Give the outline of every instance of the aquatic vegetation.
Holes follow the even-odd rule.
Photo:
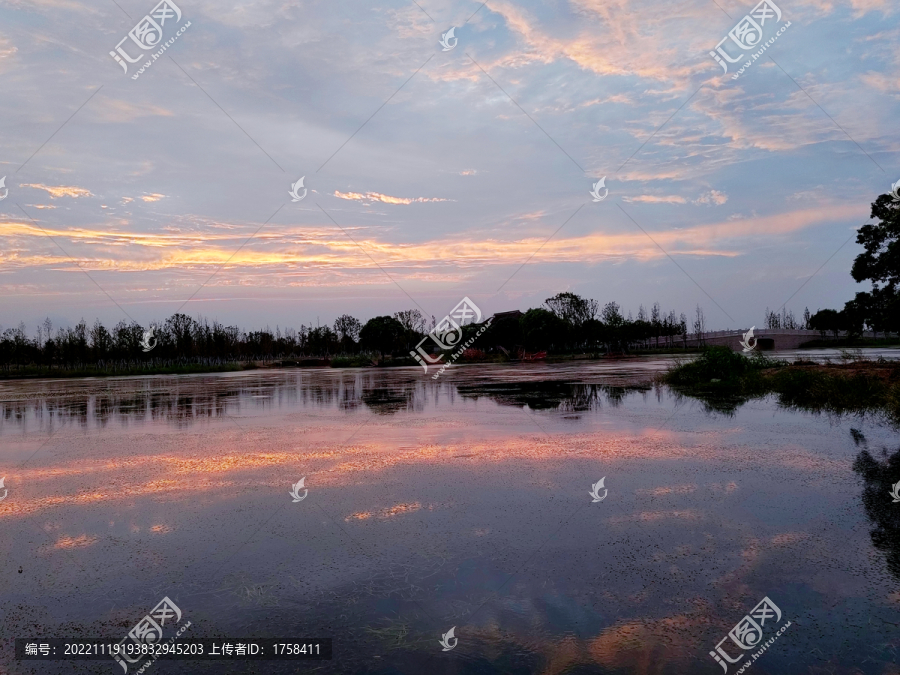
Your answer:
[[[790,366],[779,371],[765,374],[763,384],[779,395],[779,403],[787,407],[841,414],[884,415],[895,425],[900,424],[900,363],[879,363],[871,361],[856,361],[845,365],[813,366]]]
[[[835,414],[849,414],[882,416],[895,425],[900,425],[900,362],[863,360],[860,354],[842,353],[843,364],[817,364],[801,360],[791,363],[770,359],[759,353],[749,358],[725,348],[710,348],[694,361],[680,364],[662,376],[661,380],[681,393],[700,399],[711,409],[728,412],[751,399],[776,394],[780,405],[794,409]]]
[[[681,363],[664,375],[663,380],[669,385],[695,387],[707,384],[718,385],[722,387],[741,385],[743,387],[749,384],[749,377],[765,369],[784,366],[786,362],[770,359],[760,352],[754,352],[749,358],[726,347],[711,347],[704,350],[697,359]]]

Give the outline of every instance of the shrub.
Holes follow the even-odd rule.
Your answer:
[[[718,380],[725,384],[734,384],[744,376],[764,368],[781,365],[756,351],[750,358],[727,347],[711,347],[703,350],[700,356],[693,361],[679,365],[668,373],[664,379],[669,383],[675,385],[689,386],[708,383],[712,380]]]

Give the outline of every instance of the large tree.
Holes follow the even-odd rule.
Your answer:
[[[858,231],[856,242],[864,246],[865,252],[856,257],[851,272],[854,279],[858,282],[870,279],[874,289],[888,289],[896,293],[900,278],[900,203],[894,201],[892,195],[884,194],[879,196],[872,206],[870,218],[879,220],[881,222],[864,224]]]
[[[603,308],[601,314],[602,321],[607,327],[616,328],[621,327],[625,322],[625,318],[621,315],[620,306],[615,302],[608,302]]]
[[[587,320],[596,318],[599,309],[597,301],[580,297],[576,294],[569,292],[562,292],[544,301],[547,307],[558,317],[575,327],[579,327]]]
[[[195,331],[195,320],[187,315],[180,313],[176,313],[167,319],[162,331],[164,335],[171,336],[178,353],[181,356],[188,356],[192,355],[193,347],[193,335]]]
[[[334,330],[339,340],[344,351],[354,351],[362,325],[360,321],[351,315],[345,314],[337,318],[334,323]]]
[[[832,332],[836,338],[839,332],[843,327],[841,313],[836,310],[830,309],[823,309],[818,311],[810,317],[808,324],[810,329],[819,331],[823,338],[827,332]]]
[[[857,256],[851,270],[852,277],[858,282],[869,281],[872,285],[872,291],[857,294],[855,299],[847,303],[844,311],[858,317],[861,311],[865,314],[865,321],[873,330],[900,330],[900,261],[900,204],[889,194],[881,194],[872,205],[870,218],[879,222],[863,224],[858,231],[856,241],[866,249]]]
[[[521,317],[513,312],[500,317],[495,317],[486,333],[479,340],[479,344],[485,346],[497,346],[502,348],[507,354],[523,344]]]
[[[360,343],[364,349],[380,352],[382,359],[386,353],[391,353],[399,348],[403,339],[405,330],[402,324],[395,318],[388,316],[378,316],[368,320],[360,331]]]
[[[552,312],[542,308],[535,308],[527,311],[521,318],[522,333],[526,348],[534,350],[544,350],[563,347],[568,342],[570,327],[565,321]]]
[[[425,333],[426,327],[426,323],[425,318],[419,310],[415,309],[396,312],[393,316],[400,324],[403,328],[403,337],[404,349],[408,351],[412,349],[413,345],[420,341]]]

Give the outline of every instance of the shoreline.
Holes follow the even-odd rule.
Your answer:
[[[708,408],[729,413],[750,400],[771,395],[777,395],[779,404],[787,408],[841,415],[877,416],[883,418],[893,426],[900,427],[900,360],[880,357],[876,360],[865,358],[861,351],[855,353],[843,352],[841,363],[821,362],[799,359],[793,362],[771,359],[760,353],[749,358],[726,349],[711,348],[694,361],[681,364],[657,377],[657,381],[672,387],[675,391],[699,400]]]
[[[333,357],[280,359],[269,361],[236,361],[211,365],[192,363],[167,365],[151,364],[146,367],[133,366],[106,368],[91,367],[72,369],[47,368],[35,366],[27,366],[15,371],[0,371],[0,382],[8,382],[44,379],[61,380],[91,378],[137,377],[161,375],[195,375],[255,371],[284,370],[318,368],[328,368],[337,370],[359,368],[377,370],[403,368],[421,368],[413,359],[401,357],[382,362],[358,355]],[[588,352],[573,354],[552,354],[538,359],[526,358],[512,359],[502,356],[483,358],[464,358],[452,365],[494,365],[511,366],[541,363],[553,364],[583,362],[617,362],[637,360],[643,357],[700,357],[710,348],[688,347],[689,348],[643,350],[626,353],[605,354]],[[835,345],[815,345],[789,351],[798,352],[808,351],[813,352],[832,348],[840,352],[846,352]],[[899,342],[895,344],[851,345],[856,348],[881,348],[900,347]],[[763,355],[767,352],[756,352]]]
[[[147,367],[59,369],[36,366],[26,366],[17,371],[0,371],[0,381],[8,381],[42,379],[67,379],[97,377],[133,377],[157,375],[194,374],[211,374],[223,372],[240,372],[254,370],[322,368],[344,369],[357,368],[373,369],[422,367],[411,358],[399,357],[384,363],[378,363],[369,357],[351,356],[279,359],[268,362],[260,361],[235,361],[211,366],[202,364],[152,365]],[[684,355],[694,355],[702,353],[700,347],[676,350],[643,350],[635,353],[609,355],[588,353],[551,355],[540,359],[511,359],[503,357],[476,359],[461,359],[455,365],[499,365],[572,362],[578,361],[617,360],[637,358],[641,356]]]

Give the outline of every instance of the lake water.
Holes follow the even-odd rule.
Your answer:
[[[900,480],[900,434],[872,420],[841,419],[781,409],[772,398],[753,400],[728,416],[652,383],[652,376],[672,363],[670,357],[643,357],[618,361],[454,367],[435,382],[419,369],[299,369],[193,376],[0,382],[0,472],[9,495],[0,502],[0,673],[122,673],[114,661],[14,661],[12,638],[101,637],[119,640],[166,595],[192,624],[184,638],[334,638],[332,661],[157,661],[148,672],[164,673],[647,674],[724,673],[710,653],[718,645],[737,662],[726,670],[771,674],[896,674],[900,636],[900,503],[893,503],[889,487]],[[743,652],[727,634],[767,596],[782,617],[757,612],[763,641]],[[307,496],[296,503],[288,492],[303,477]],[[447,652],[438,641],[453,626],[456,640]],[[773,637],[775,641],[754,661],[751,656]]]

